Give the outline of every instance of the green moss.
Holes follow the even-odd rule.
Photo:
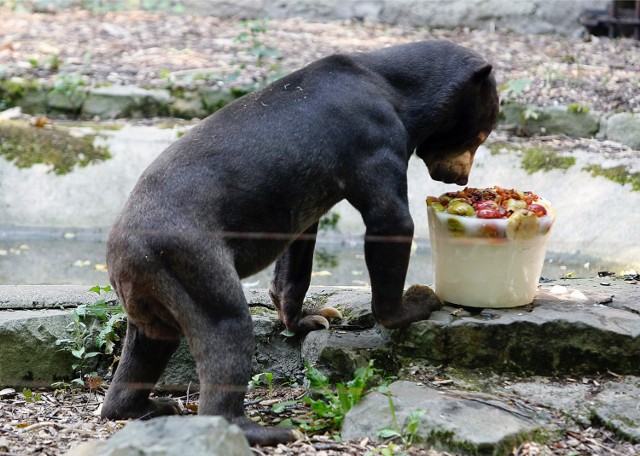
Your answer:
[[[575,113],[576,114],[587,114],[590,110],[590,108],[586,106],[575,103],[574,104],[570,104],[567,108],[567,112]]]
[[[107,148],[103,146],[94,146],[95,135],[89,135],[81,137],[72,136],[67,131],[57,128],[40,128],[19,122],[12,121],[0,122],[0,154],[19,168],[28,168],[36,164],[47,164],[55,174],[61,175],[69,173],[76,166],[84,167],[90,164],[112,158]]]
[[[305,299],[305,305],[306,305],[313,309],[320,308],[324,308],[329,299],[336,292],[332,292],[328,293],[320,293],[311,295],[309,298]]]
[[[603,177],[614,182],[622,185],[629,184],[631,185],[631,191],[640,191],[640,172],[631,173],[628,166],[621,165],[609,168],[605,168],[599,165],[588,165],[583,168],[583,170],[589,172],[592,177]]]
[[[538,171],[542,171],[547,172],[555,169],[559,169],[565,171],[574,165],[576,161],[575,157],[569,156],[564,156],[552,149],[539,146],[535,146],[523,150],[523,157],[521,166],[528,174],[532,174]]]
[[[251,315],[256,316],[277,317],[277,311],[264,306],[258,305],[253,305],[251,306],[250,307],[250,311]]]
[[[14,77],[6,80],[0,80],[0,110],[15,106],[16,106],[26,93],[30,91],[37,91],[40,87],[40,83],[36,80],[30,80],[18,77]]]
[[[485,144],[489,150],[491,155],[498,155],[506,151],[515,151],[520,149],[515,146],[502,141],[498,141],[494,142]]]
[[[637,440],[634,436],[620,429],[620,426],[615,423],[616,420],[632,429],[637,428],[639,423],[626,417],[617,416],[617,417],[606,419],[599,415],[595,411],[591,410],[590,420],[593,425],[603,427],[614,433],[618,437],[624,440],[633,441]]]
[[[73,121],[63,122],[57,121],[55,125],[66,127],[89,128],[97,132],[102,131],[118,131],[123,129],[125,125],[123,123],[107,122],[102,122],[80,121],[82,122]]]
[[[334,269],[338,267],[339,263],[339,259],[337,254],[328,251],[321,247],[314,251],[314,260],[315,264],[318,268],[325,269]]]

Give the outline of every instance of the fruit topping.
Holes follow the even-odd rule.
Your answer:
[[[508,219],[519,213],[518,220],[523,217],[522,210],[536,217],[545,217],[549,211],[549,206],[544,204],[539,196],[531,192],[512,189],[505,189],[498,186],[490,188],[481,189],[468,187],[460,191],[445,193],[438,197],[431,196],[427,197],[427,205],[438,212],[444,212],[455,215],[485,219]]]

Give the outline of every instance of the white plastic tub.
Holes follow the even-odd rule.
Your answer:
[[[538,289],[538,284],[545,258],[548,238],[555,218],[555,213],[551,209],[545,216],[537,218],[538,227],[525,236],[514,235],[506,229],[510,219],[481,219],[450,214],[446,212],[439,212],[428,206],[429,231],[434,271],[434,287],[436,294],[446,302],[469,307],[500,308],[523,306],[532,302]],[[546,207],[551,208],[550,204],[546,203]]]

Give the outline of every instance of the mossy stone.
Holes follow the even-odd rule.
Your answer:
[[[617,113],[608,118],[606,128],[606,135],[608,139],[619,142],[639,151],[640,149],[640,115],[631,113]]]

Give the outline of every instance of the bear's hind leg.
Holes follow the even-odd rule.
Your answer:
[[[182,280],[184,294],[181,297],[182,308],[174,316],[183,330],[196,363],[200,386],[200,395],[198,409],[198,415],[221,415],[231,422],[242,428],[251,445],[273,445],[290,441],[296,439],[300,434],[290,429],[282,428],[265,428],[247,419],[244,414],[244,398],[251,375],[251,365],[254,349],[253,324],[240,279],[232,269],[221,263],[218,267],[204,270],[199,268],[201,262],[193,264],[191,274],[198,267],[200,281]]]
[[[179,410],[175,402],[165,399],[150,399],[149,395],[165,368],[171,356],[178,347],[179,339],[162,340],[149,338],[132,322],[128,321],[126,335],[121,358],[103,404],[101,414],[102,418],[113,419],[144,418],[150,418],[155,416],[177,414]]]

